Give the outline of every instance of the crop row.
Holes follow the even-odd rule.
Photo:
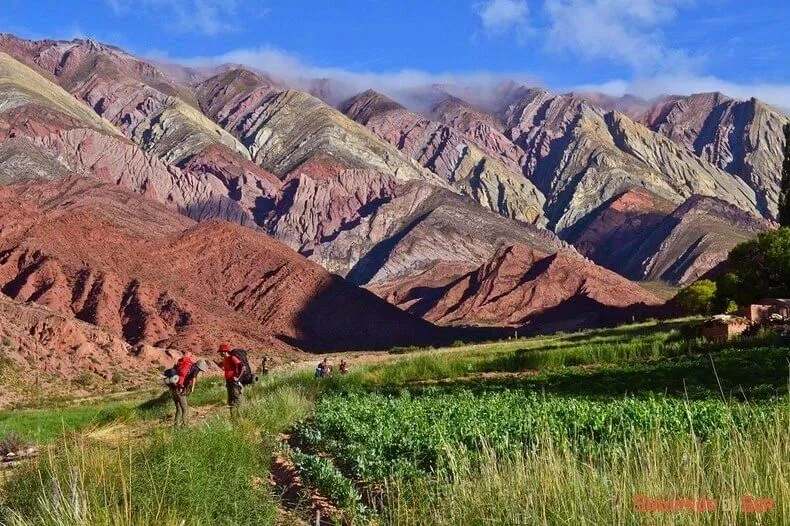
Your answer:
[[[596,400],[510,391],[491,392],[476,394],[463,390],[448,392],[436,389],[414,396],[405,391],[399,395],[356,393],[326,395],[319,400],[314,417],[296,426],[296,435],[305,444],[341,460],[349,473],[358,480],[380,480],[390,476],[416,476],[433,471],[447,444],[475,448],[483,441],[496,447],[515,448],[535,445],[544,440],[557,441],[581,448],[604,444],[606,448],[618,447],[638,437],[660,436],[665,439],[692,435],[702,440],[788,417],[787,402],[747,405],[709,400],[693,401],[661,397]]]

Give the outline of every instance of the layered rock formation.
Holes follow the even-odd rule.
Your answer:
[[[664,98],[652,105],[640,100],[588,94],[556,95],[512,83],[501,87],[499,99],[481,107],[479,94],[452,86],[428,86],[418,93],[420,115],[373,91],[361,93],[336,109],[271,77],[231,65],[202,70],[158,65],[90,40],[31,42],[0,34],[0,180],[42,207],[36,213],[50,229],[40,233],[58,239],[53,217],[62,217],[70,229],[83,220],[106,224],[110,234],[159,260],[144,263],[166,266],[164,251],[186,260],[189,249],[207,252],[197,259],[220,289],[179,296],[150,274],[144,281],[123,264],[109,273],[94,260],[81,278],[65,254],[89,248],[76,244],[47,259],[12,251],[7,280],[22,284],[13,297],[47,299],[59,313],[86,312],[84,291],[93,288],[147,319],[144,329],[129,328],[118,310],[101,308],[98,322],[130,340],[199,345],[212,338],[209,302],[255,288],[284,304],[273,278],[299,290],[295,274],[275,270],[276,263],[262,265],[270,277],[259,276],[255,260],[281,261],[268,253],[286,250],[253,231],[265,231],[324,268],[417,313],[446,324],[479,324],[534,325],[544,314],[575,306],[599,313],[623,306],[602,296],[614,290],[609,274],[577,255],[567,241],[592,260],[632,278],[687,283],[721,261],[733,244],[771,226],[757,217],[775,217],[782,114],[756,101],[740,102],[718,95]],[[297,314],[262,314],[277,305],[256,299],[221,301],[232,308],[247,341],[258,342],[265,335],[281,335],[274,346],[317,342],[315,349],[326,347],[317,329],[302,329]],[[473,287],[496,277],[468,278],[499,258],[514,270],[520,264],[543,297],[554,286],[559,304],[524,293],[521,307],[489,296],[480,304],[444,295],[466,279],[468,296],[478,296]],[[124,228],[91,210],[70,210],[56,192],[72,195],[76,175],[113,184],[169,206],[170,211],[139,206],[143,218],[128,211],[130,197],[121,191],[101,203],[128,223]],[[306,275],[310,284],[292,307],[309,313],[323,286],[333,290],[335,282],[293,253],[287,263]],[[346,88],[332,79],[304,80],[313,93],[333,102]],[[245,261],[239,264],[185,233],[192,230],[227,244]],[[199,221],[222,219],[250,228],[236,229],[177,221],[172,210]],[[207,316],[208,324],[180,328],[181,311]],[[590,297],[559,269],[569,268],[598,291]],[[249,269],[251,280],[221,277],[226,266]],[[9,219],[4,231],[38,232],[21,217],[16,225]],[[348,324],[339,328],[355,346],[364,340]],[[10,274],[15,265],[30,269],[33,281]],[[64,184],[19,184],[26,179],[62,179]],[[515,245],[517,258],[500,250]],[[317,320],[328,307],[319,301]]]
[[[616,111],[606,113],[575,97],[552,95],[542,90],[532,89],[523,92],[505,111],[506,134],[526,152],[525,173],[547,197],[546,210],[550,224],[557,233],[564,235],[588,214],[613,197],[630,189],[641,187],[678,205],[694,194],[717,196],[752,213],[758,213],[756,193],[742,181],[700,159],[696,155],[633,121],[625,115]]]
[[[777,110],[755,99],[747,101],[738,101],[719,93],[705,93],[684,97],[671,97],[657,104],[645,118],[647,125],[698,155],[703,159],[746,182],[756,192],[758,209],[766,217],[776,220],[782,157],[782,146],[784,142],[782,128],[789,118]]]
[[[342,109],[347,116],[363,124],[379,137],[396,147],[445,180],[454,188],[486,207],[504,216],[533,224],[546,224],[543,215],[544,196],[521,172],[520,165],[506,154],[516,155],[513,150],[504,148],[505,154],[491,154],[483,148],[504,147],[504,143],[498,142],[499,136],[489,137],[480,125],[472,131],[472,136],[467,136],[449,125],[423,118],[374,91],[367,91],[346,102]],[[480,146],[478,140],[485,146]]]
[[[435,182],[439,181],[411,159],[402,155],[395,149],[373,137],[365,128],[346,118],[336,110],[308,94],[291,90],[282,90],[271,86],[260,77],[246,70],[231,70],[202,82],[197,86],[196,93],[202,109],[212,119],[235,136],[244,144],[254,162],[285,180],[289,175],[305,174],[314,178],[337,175],[344,170],[369,170],[402,180],[420,179]]]
[[[645,280],[658,280],[685,285],[698,279],[722,262],[737,244],[754,238],[761,232],[771,227],[770,222],[749,214],[717,198],[694,196],[654,226],[650,232],[634,250],[631,257],[617,265],[618,271],[632,279]]]
[[[249,151],[232,136],[202,113],[191,90],[176,83],[156,67],[116,48],[91,41],[56,42],[52,41],[27,42],[6,35],[0,38],[0,48],[36,68],[38,75],[27,68],[30,85],[45,86],[49,101],[70,98],[70,103],[56,106],[81,108],[82,114],[74,117],[75,127],[81,128],[99,115],[106,118],[97,120],[106,125],[105,133],[123,134],[146,153],[145,159],[137,153],[115,152],[99,144],[96,152],[111,160],[107,165],[130,166],[135,175],[126,179],[111,173],[105,180],[115,178],[116,182],[141,193],[154,192],[154,198],[170,203],[198,219],[221,218],[245,224],[254,224],[256,216],[266,215],[261,205],[271,202],[280,185],[277,179],[249,161]],[[43,77],[49,77],[85,103],[79,104],[65,92],[58,93],[55,84]],[[88,150],[102,140],[93,138]],[[129,161],[136,154],[140,159]]]
[[[488,259],[502,243],[522,243],[550,252],[569,246],[544,229],[512,220],[508,220],[450,191],[414,181],[399,185],[367,213],[362,215],[346,228],[340,228],[331,238],[313,245],[309,256],[333,272],[343,275],[356,284],[373,286],[419,274],[439,264],[476,266]],[[308,204],[300,205],[296,209],[309,208]]]
[[[254,160],[283,179],[284,183],[274,200],[273,210],[261,224],[267,231],[333,272],[348,277],[357,284],[370,284],[425,270],[438,263],[466,260],[466,265],[476,265],[488,258],[498,246],[475,225],[496,223],[500,220],[441,188],[463,191],[464,185],[470,195],[503,209],[513,204],[502,198],[501,181],[486,180],[491,171],[475,174],[475,166],[496,165],[503,180],[512,175],[501,162],[490,158],[475,164],[472,157],[463,153],[466,181],[458,181],[447,171],[434,172],[423,168],[392,146],[313,97],[273,87],[262,78],[246,70],[231,70],[198,84],[196,94],[205,112],[249,147]],[[490,230],[497,233],[512,227],[508,240],[552,239],[551,233],[538,233],[524,225],[506,223]],[[438,217],[442,213],[452,214],[458,224],[455,229],[464,235],[449,235],[444,249],[436,250],[433,245],[448,229],[449,221],[426,219]],[[517,206],[519,218],[540,222],[540,196],[534,194],[529,206]],[[397,107],[394,102],[376,97],[384,106]],[[531,187],[528,181],[518,175],[520,187]],[[473,142],[466,141],[471,149],[482,155]],[[416,235],[426,235],[424,240],[414,241]],[[563,245],[556,238],[548,244]],[[375,99],[365,111],[373,111]],[[310,120],[301,119],[300,115],[310,115]]]
[[[632,189],[612,199],[588,216],[572,239],[573,245],[583,254],[603,266],[619,273],[624,272],[624,266],[659,223],[673,212],[677,208],[674,204],[647,191]]]
[[[512,142],[504,133],[504,125],[497,117],[479,110],[467,103],[455,97],[448,97],[433,107],[429,113],[429,117],[433,120],[439,121],[459,131],[471,139],[490,155],[506,159],[519,166],[523,165],[525,153],[520,147]]]

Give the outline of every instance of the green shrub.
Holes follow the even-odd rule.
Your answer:
[[[717,302],[721,305],[726,305],[730,300],[740,305],[746,305],[763,298],[781,298],[790,297],[790,228],[784,227],[774,230],[769,230],[762,233],[755,239],[736,246],[730,253],[725,265],[727,272],[717,278]]]
[[[677,304],[684,310],[686,314],[697,315],[709,315],[713,313],[715,297],[716,297],[716,285],[713,281],[707,280],[700,280],[680,290],[675,297]]]
[[[74,384],[81,387],[89,387],[94,384],[95,376],[88,371],[82,371],[73,381]]]

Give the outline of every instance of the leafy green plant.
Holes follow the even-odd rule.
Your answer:
[[[566,441],[580,450],[598,444],[617,444],[634,437],[658,433],[665,437],[693,435],[702,439],[716,436],[733,426],[740,428],[773,416],[776,410],[772,405],[745,406],[713,400],[690,401],[653,396],[641,399],[631,397],[602,400],[509,391],[475,394],[463,389],[447,392],[429,388],[417,397],[403,392],[399,396],[363,393],[324,396],[319,402],[314,418],[297,426],[296,436],[315,450],[326,452],[334,458],[342,458],[351,470],[351,475],[360,480],[382,480],[391,476],[415,476],[430,473],[442,456],[443,448],[448,443],[475,448],[482,438],[491,444],[506,449],[536,443],[539,437]]]
[[[345,477],[328,459],[294,450],[291,454],[291,458],[302,476],[309,485],[318,489],[338,507],[351,510],[361,510],[363,507],[360,495],[352,481]]]

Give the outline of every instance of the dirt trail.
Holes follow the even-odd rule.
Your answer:
[[[269,482],[273,492],[280,498],[280,507],[278,515],[278,525],[287,526],[294,524],[317,524],[329,526],[336,524],[335,519],[340,518],[340,513],[327,498],[314,488],[309,488],[304,482],[297,468],[287,456],[277,450],[273,455],[270,469]],[[286,434],[278,437],[278,442],[287,442],[289,438]],[[310,518],[309,523],[302,517],[306,515]],[[300,522],[294,522],[295,518]]]

